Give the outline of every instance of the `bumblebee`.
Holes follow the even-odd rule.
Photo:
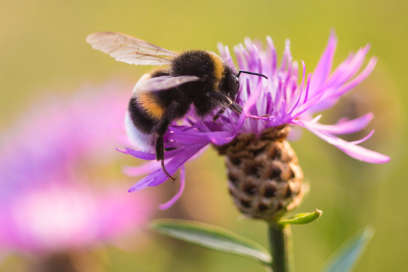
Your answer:
[[[98,32],[88,36],[86,40],[92,47],[108,54],[117,60],[131,64],[161,66],[167,64],[167,68],[157,68],[141,77],[135,86],[129,103],[125,119],[126,131],[131,141],[141,150],[150,152],[155,151],[156,159],[161,162],[162,169],[170,179],[175,180],[166,170],[164,166],[164,143],[163,136],[172,122],[185,116],[193,106],[198,117],[205,117],[219,109],[218,113],[213,118],[214,122],[228,107],[239,114],[243,109],[234,101],[239,89],[239,73],[246,73],[266,77],[261,74],[244,71],[240,71],[237,75],[217,54],[210,51],[200,50],[190,50],[179,53],[173,52],[136,38],[124,34],[112,32]]]

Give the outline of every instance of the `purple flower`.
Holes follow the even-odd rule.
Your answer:
[[[322,139],[340,149],[353,158],[370,163],[384,163],[389,161],[389,157],[364,148],[358,145],[369,138],[373,132],[360,140],[352,142],[346,142],[335,135],[347,134],[362,130],[373,119],[373,114],[369,113],[359,118],[352,120],[341,119],[334,125],[325,125],[318,122],[321,116],[313,117],[313,114],[332,107],[338,100],[342,96],[366,78],[372,71],[376,63],[376,58],[371,58],[366,67],[359,72],[369,48],[365,47],[352,54],[332,72],[332,62],[338,39],[332,31],[327,46],[314,72],[306,76],[306,66],[302,61],[302,78],[298,76],[299,65],[292,60],[288,41],[280,65],[278,65],[277,54],[271,38],[267,37],[266,47],[264,50],[261,44],[252,42],[248,37],[244,41],[245,46],[241,44],[234,47],[239,69],[264,74],[268,79],[260,77],[242,74],[240,78],[240,89],[236,102],[242,106],[245,111],[240,115],[228,109],[215,123],[212,119],[213,115],[203,119],[196,118],[192,110],[180,123],[173,123],[165,135],[165,147],[174,149],[165,153],[165,162],[167,171],[172,175],[188,161],[194,157],[209,144],[220,145],[228,143],[238,135],[242,133],[254,133],[258,135],[267,128],[288,124],[304,127]],[[153,161],[143,166],[135,168],[125,168],[127,175],[136,176],[150,173],[131,188],[130,192],[140,190],[149,186],[157,186],[168,179],[152,153],[147,153],[127,148],[123,153],[142,159]],[[228,47],[219,43],[219,51],[226,64],[235,69]],[[184,178],[182,178],[181,191],[184,186]],[[173,202],[179,197],[180,193],[171,201]]]
[[[151,201],[145,196],[136,196],[124,195],[123,191],[118,191],[107,193],[97,193],[89,187],[77,184],[78,180],[74,182],[67,182],[63,180],[54,180],[54,184],[38,186],[24,190],[19,194],[5,202],[0,203],[0,248],[21,252],[48,254],[92,247],[101,242],[108,241],[128,233],[146,223],[152,210],[148,208]]]
[[[123,87],[113,82],[98,88],[88,86],[73,95],[55,96],[34,104],[32,109],[27,111],[11,130],[3,133],[0,151],[0,248],[21,252],[50,254],[69,251],[80,248],[87,248],[137,229],[147,222],[152,212],[152,198],[144,194],[135,196],[124,193],[118,186],[100,189],[100,183],[106,180],[101,173],[98,177],[95,167],[103,168],[114,160],[117,154],[114,149],[116,129],[122,127],[127,101],[127,95],[116,92]],[[99,183],[98,187],[90,186],[92,182]]]

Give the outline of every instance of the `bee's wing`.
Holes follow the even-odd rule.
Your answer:
[[[160,91],[170,89],[178,86],[188,82],[191,82],[200,80],[200,78],[195,76],[189,76],[185,75],[187,76],[163,76],[146,79],[139,82],[137,84],[135,87],[136,89],[135,91],[140,93],[141,92],[145,92]]]
[[[98,32],[89,35],[86,40],[92,47],[108,54],[117,60],[131,64],[142,65],[161,65],[170,64],[170,60],[177,54],[175,53],[142,40],[124,34],[113,32]]]

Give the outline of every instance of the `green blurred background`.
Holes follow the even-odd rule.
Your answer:
[[[323,123],[333,122],[343,116],[351,117],[373,111],[377,117],[362,134],[353,135],[346,140],[356,139],[375,127],[376,133],[363,145],[393,157],[387,165],[373,165],[356,161],[308,132],[292,144],[297,153],[306,178],[311,184],[311,192],[297,211],[308,212],[317,208],[323,211],[323,217],[313,224],[293,227],[296,271],[318,271],[334,250],[355,232],[368,225],[374,226],[376,234],[354,271],[406,271],[406,260],[408,237],[407,199],[408,185],[406,180],[407,146],[404,136],[407,132],[404,109],[408,100],[404,90],[408,87],[407,66],[408,60],[407,47],[408,1],[326,1],[322,0],[306,1],[213,1],[146,1],[132,0],[100,1],[0,0],[0,128],[5,129],[36,99],[49,93],[72,92],[85,83],[100,84],[114,78],[133,83],[149,68],[128,65],[114,60],[106,55],[93,50],[85,41],[86,35],[98,31],[119,31],[172,50],[198,48],[216,51],[216,43],[221,41],[231,47],[247,37],[264,39],[268,35],[272,36],[280,56],[283,51],[285,39],[289,38],[294,59],[305,61],[308,72],[312,71],[327,42],[330,30],[334,28],[339,38],[339,44],[335,58],[336,65],[346,58],[350,51],[355,51],[369,42],[372,46],[368,56],[378,56],[379,61],[373,73],[331,110],[324,113]],[[157,212],[157,217],[186,218],[222,226],[254,240],[266,246],[266,225],[262,222],[243,219],[235,209],[227,192],[223,159],[210,149],[203,157],[187,166],[187,187],[181,201],[167,212]],[[135,249],[126,251],[113,247],[101,248],[96,254],[101,257],[105,271],[264,271],[261,266],[249,260],[210,251],[164,238],[147,231],[146,241]],[[165,202],[175,191],[175,186],[167,183],[149,191],[161,192],[160,201]],[[0,271],[11,271],[19,268],[17,259],[11,259],[0,265]],[[116,166],[119,174],[121,163]],[[129,164],[141,163],[129,160]]]

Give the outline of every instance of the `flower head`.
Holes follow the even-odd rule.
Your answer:
[[[91,247],[101,242],[108,241],[135,229],[147,221],[152,211],[149,204],[151,200],[145,195],[132,196],[113,188],[96,190],[88,183],[105,181],[102,176],[95,175],[95,171],[87,171],[93,167],[113,160],[116,156],[113,129],[121,125],[127,100],[126,96],[117,92],[120,86],[112,83],[97,89],[86,87],[73,95],[63,97],[55,96],[34,104],[33,109],[25,113],[22,119],[10,131],[3,133],[0,159],[1,163],[0,170],[0,248],[20,252],[51,254]]]
[[[235,101],[243,107],[242,115],[228,110],[214,123],[211,115],[204,119],[195,117],[193,109],[180,123],[173,122],[165,136],[165,147],[173,149],[165,153],[166,170],[172,175],[189,160],[193,158],[201,150],[209,144],[220,146],[227,144],[240,135],[249,133],[260,137],[265,130],[289,125],[304,127],[322,139],[340,149],[353,158],[372,163],[383,163],[389,161],[389,157],[366,149],[357,145],[370,137],[373,131],[363,139],[352,142],[346,142],[335,135],[352,133],[363,129],[374,116],[370,113],[353,120],[342,119],[334,125],[325,125],[318,123],[320,115],[313,118],[313,114],[332,107],[342,96],[366,78],[372,71],[376,63],[376,58],[371,58],[365,68],[359,72],[369,49],[369,45],[352,54],[332,72],[332,63],[337,41],[334,31],[330,36],[328,44],[314,72],[306,76],[306,65],[302,62],[302,74],[300,78],[298,63],[293,61],[287,41],[282,62],[278,65],[277,54],[271,38],[267,38],[265,50],[260,43],[254,43],[248,37],[244,42],[245,46],[241,44],[234,47],[239,69],[264,74],[268,79],[250,75],[242,74],[240,78],[240,91]],[[141,168],[126,168],[127,172],[133,176],[151,173],[133,186],[130,191],[140,190],[148,186],[156,186],[167,180],[167,176],[162,170],[158,162],[152,162]],[[124,153],[146,160],[154,160],[156,155],[127,148]],[[228,47],[219,44],[219,51],[226,64],[235,69]]]

